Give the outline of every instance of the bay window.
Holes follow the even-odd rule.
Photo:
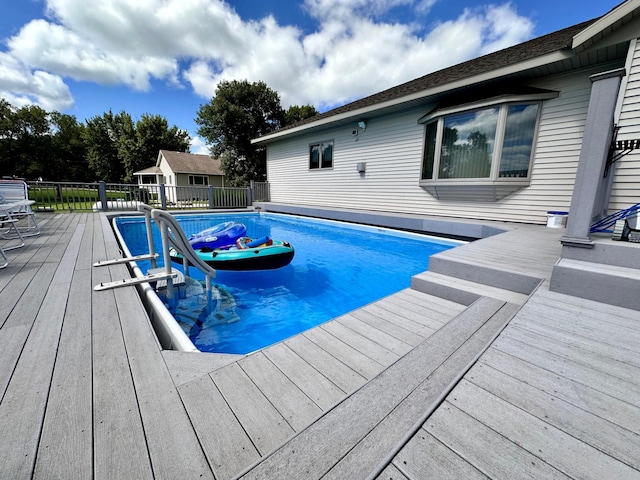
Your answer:
[[[426,124],[425,143],[423,159],[422,180],[432,181],[470,179],[498,181],[502,179],[528,179],[540,106],[537,102],[522,104],[506,104],[453,113],[435,118]]]

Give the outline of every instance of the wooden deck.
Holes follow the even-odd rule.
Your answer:
[[[162,351],[134,287],[93,293],[92,285],[129,276],[125,266],[92,268],[93,262],[121,255],[104,214],[39,214],[42,235],[28,238],[24,248],[8,252],[10,264],[0,275],[0,478],[94,478],[98,479],[257,478],[640,478],[640,313],[548,292],[543,284],[524,304],[487,293],[469,306],[408,289],[247,357]],[[547,279],[559,252],[558,233],[543,227],[525,227],[445,254],[486,274],[487,268]]]

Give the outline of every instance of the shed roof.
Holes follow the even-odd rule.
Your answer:
[[[164,158],[174,173],[198,174],[203,175],[225,175],[221,170],[221,164],[220,159],[215,159],[208,155],[186,153],[166,150],[160,150],[156,166],[160,166],[161,157],[165,157]]]

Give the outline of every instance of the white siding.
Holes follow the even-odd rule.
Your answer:
[[[631,64],[627,66],[627,77],[622,87],[623,102],[618,122],[619,130],[617,140],[640,139],[640,41],[637,41],[631,60]],[[609,207],[610,213],[623,209],[640,202],[640,151],[635,151],[621,158],[616,164],[614,182]]]
[[[410,110],[397,115],[369,119],[366,130],[352,137],[357,119],[350,125],[321,134],[273,143],[268,146],[268,179],[271,185],[271,201],[281,203],[458,217],[465,218],[537,223],[546,223],[546,212],[550,210],[568,210],[570,203],[581,144],[591,86],[589,76],[595,71],[583,71],[578,74],[558,76],[538,81],[534,86],[559,91],[559,97],[544,102],[530,186],[498,201],[439,201],[419,186],[424,130],[424,126],[417,124],[417,120],[425,113],[421,110]],[[308,144],[329,139],[334,139],[334,168],[330,170],[308,170]],[[366,162],[366,173],[362,176],[356,170],[357,162]]]

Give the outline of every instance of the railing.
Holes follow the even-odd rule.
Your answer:
[[[162,210],[192,209],[246,208],[256,201],[268,200],[268,182],[252,182],[249,187],[178,186],[169,186],[162,184],[135,185],[131,184],[117,184],[101,182],[91,183],[57,182],[29,182],[29,197],[36,202],[33,208],[38,211],[80,211],[135,210],[140,202]]]

